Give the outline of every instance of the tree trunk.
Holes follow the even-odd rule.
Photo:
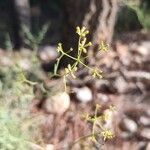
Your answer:
[[[21,48],[21,45],[22,47],[24,43],[23,40],[24,42],[24,38],[21,28],[22,30],[22,25],[28,26],[26,27],[30,29],[30,8],[28,0],[10,0],[9,6],[10,12],[10,16],[12,32],[12,37],[14,45],[14,48],[17,49]]]
[[[69,47],[73,47],[75,46],[77,41],[75,31],[76,26],[84,26],[88,28],[90,32],[89,37],[88,37],[91,42],[95,45],[96,45],[102,41],[102,40],[110,44],[113,36],[115,21],[116,16],[118,8],[117,1],[119,0],[75,0],[77,1],[71,0],[63,0],[64,13],[65,17],[65,23],[64,27],[63,42],[64,46],[68,51]]]

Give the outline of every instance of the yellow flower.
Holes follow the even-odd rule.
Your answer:
[[[116,107],[111,105],[109,106],[109,110],[113,112],[116,111]]]
[[[76,33],[82,37],[84,37],[90,32],[85,28],[87,27],[81,27],[83,28],[77,27],[76,29]]]
[[[58,43],[57,50],[58,52],[62,52],[63,51],[62,44],[63,43]]]
[[[76,70],[77,72],[77,67],[75,67],[71,68],[73,67],[69,64],[67,68],[65,68],[65,72],[67,76],[69,73],[73,78],[77,78],[76,77],[74,74]]]
[[[108,44],[105,44],[103,40],[99,45],[98,49],[101,51],[108,51]]]
[[[110,117],[108,113],[106,111],[102,116],[102,120],[107,121]]]
[[[92,75],[94,78],[99,77],[97,78],[102,78],[102,71],[97,69],[96,67],[95,69],[93,69]]]
[[[106,129],[102,131],[101,134],[104,140],[105,142],[105,140],[114,138],[114,135],[111,130]]]

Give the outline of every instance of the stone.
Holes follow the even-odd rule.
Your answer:
[[[92,101],[92,96],[93,98],[92,93],[92,91],[87,87],[81,87],[83,88],[78,88],[74,89],[74,90],[76,94],[76,98],[81,102],[86,103]]]
[[[126,119],[123,119],[122,124],[123,130],[127,131],[131,133],[133,133],[137,132],[138,127],[135,121],[128,118],[124,118]]]
[[[150,42],[148,41],[144,41],[144,43],[143,41],[139,47],[138,47],[137,51],[141,54],[145,56],[150,55]]]
[[[145,150],[146,146],[146,142],[142,141],[138,143],[138,150]]]
[[[42,149],[44,148],[39,145],[29,142],[28,143],[29,149],[32,150],[44,150]]]
[[[101,102],[107,103],[109,101],[109,97],[105,94],[99,93],[98,92],[97,97]]]
[[[146,126],[150,126],[150,118],[145,116],[141,116],[139,120],[142,125]]]
[[[150,140],[150,128],[144,128],[143,131],[142,129],[140,134],[142,137],[147,139]]]
[[[31,65],[30,61],[26,58],[24,59],[20,59],[20,61],[18,63],[21,68],[26,71],[29,70],[30,70],[31,66]]]
[[[46,100],[44,104],[43,105],[44,109],[49,113],[55,113],[62,114],[69,108],[70,104],[70,99],[69,95],[65,92],[62,92],[58,93],[54,95],[47,99]]]
[[[146,150],[150,150],[150,142],[149,142],[146,147]]]
[[[117,90],[119,93],[123,93],[127,91],[129,87],[128,84],[123,77],[121,77],[121,76],[117,78],[114,85]]]
[[[47,63],[54,60],[58,57],[58,51],[57,53],[56,47],[52,46],[43,46],[45,47],[40,47],[39,52],[39,56],[42,61],[42,62]]]
[[[47,144],[45,150],[54,150],[54,145],[52,144]]]

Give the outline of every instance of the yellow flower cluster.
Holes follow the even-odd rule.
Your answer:
[[[92,131],[91,136],[90,136],[93,142],[97,142],[97,140],[96,140],[98,137],[99,135],[104,141],[106,140],[113,139],[115,136],[113,132],[109,129],[107,129],[103,126],[103,122],[107,122],[110,118],[109,113],[106,113],[107,111],[104,113],[98,116],[98,111],[101,107],[102,106],[97,104],[95,109],[94,116],[91,116],[88,114],[83,115],[83,118],[87,121],[91,122],[93,127],[92,126]],[[114,111],[117,109],[113,106],[111,104],[107,110],[110,111]],[[99,129],[96,128],[98,127]]]
[[[97,68],[94,68],[84,63],[86,58],[89,57],[84,55],[85,56],[83,59],[83,53],[87,53],[87,51],[88,47],[92,46],[92,43],[87,41],[86,35],[90,33],[89,32],[86,28],[87,27],[81,27],[83,28],[77,27],[76,30],[76,32],[79,36],[77,52],[77,56],[76,57],[69,54],[73,49],[71,48],[68,52],[64,51],[61,43],[58,44],[57,50],[60,54],[60,56],[57,60],[57,63],[55,64],[54,71],[54,75],[61,76],[65,76],[64,80],[65,86],[66,88],[66,77],[70,75],[71,77],[75,79],[76,78],[75,73],[78,69],[78,66],[79,64],[85,68],[88,69],[91,74],[93,78],[102,78],[102,71]],[[67,68],[65,68],[65,71],[63,75],[59,75],[57,72],[60,61],[62,57],[63,57],[65,56],[73,60],[75,62],[71,65],[72,64],[68,64]],[[101,42],[99,46],[99,50],[106,51],[108,48],[108,46],[102,42]]]

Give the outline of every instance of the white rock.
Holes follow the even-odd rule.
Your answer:
[[[32,150],[44,150],[42,149],[44,148],[39,145],[29,142],[28,143],[29,149]]]
[[[81,88],[76,88],[75,90],[76,96],[78,100],[84,103],[86,103],[92,100],[92,94],[91,90],[87,87],[83,87]]]
[[[137,50],[143,55],[146,56],[144,55],[149,55],[150,53],[150,42],[148,41],[144,41],[146,42],[142,42],[142,43],[138,48]]]
[[[18,62],[20,67],[24,70],[29,70],[31,67],[30,61],[27,59],[23,59]]]
[[[119,93],[121,93],[126,92],[128,88],[128,83],[123,79],[124,78],[120,76],[120,77],[117,78],[115,82],[115,86],[117,89]]]
[[[150,141],[147,145],[146,150],[150,150]]]
[[[147,139],[150,140],[150,128],[144,128],[141,132],[141,134],[140,134],[142,137]]]
[[[106,94],[98,93],[97,96],[99,100],[105,103],[109,101],[109,98]]]
[[[2,56],[4,57],[0,58],[0,63],[2,63],[2,65],[7,65],[5,66],[9,65],[8,66],[11,65],[12,65],[12,60],[8,57]]]
[[[130,46],[131,50],[135,51],[140,53],[141,55],[146,56],[150,55],[150,42],[149,41],[145,41],[139,44],[141,45],[136,44],[138,43],[132,43]]]
[[[139,119],[141,124],[145,126],[149,126],[150,124],[150,118],[145,116],[141,116],[140,119]]]
[[[123,123],[123,127],[125,130],[130,132],[133,133],[137,132],[138,127],[135,121],[131,120],[132,119],[125,118],[122,123]]]
[[[39,52],[39,56],[42,61],[47,62],[54,60],[58,57],[58,52],[56,51],[56,47],[50,46],[43,46],[45,47],[40,47]]]
[[[70,99],[69,95],[65,92],[60,92],[62,93],[57,93],[56,95],[52,96],[46,100],[43,107],[44,107],[47,112],[52,113],[57,113],[61,114],[63,113],[69,108],[70,104]]]
[[[54,145],[50,144],[47,144],[46,146],[46,150],[54,150]]]
[[[138,142],[138,150],[140,150],[144,149],[145,150],[146,144],[147,143],[143,141],[139,141],[141,142]]]

